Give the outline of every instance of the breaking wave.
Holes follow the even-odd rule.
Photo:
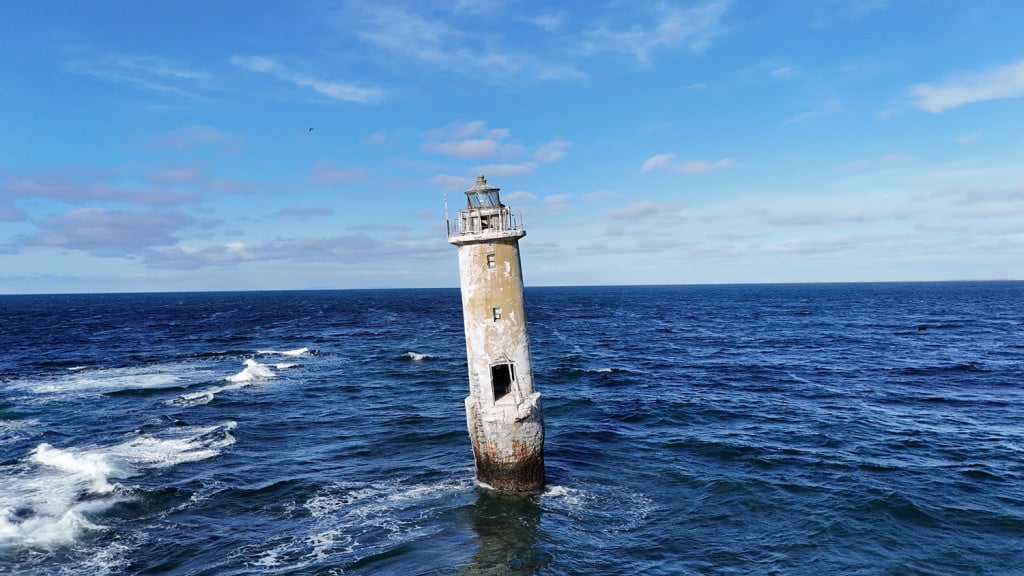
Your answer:
[[[133,499],[134,489],[121,483],[127,479],[144,474],[149,470],[212,458],[236,441],[232,433],[236,422],[229,421],[214,426],[171,428],[155,434],[145,434],[114,446],[60,448],[47,443],[40,443],[30,455],[0,477],[0,549],[11,546],[56,546],[74,542],[83,532],[106,529],[100,519],[103,512],[116,503]]]

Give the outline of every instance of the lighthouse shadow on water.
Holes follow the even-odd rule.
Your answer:
[[[478,489],[476,504],[465,509],[467,520],[477,538],[476,548],[469,562],[459,568],[457,573],[461,576],[494,576],[504,574],[535,574],[551,561],[551,553],[538,546],[538,535],[540,528],[542,510],[536,495]]]

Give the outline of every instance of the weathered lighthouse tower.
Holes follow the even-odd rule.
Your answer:
[[[543,457],[544,426],[539,393],[534,391],[523,298],[523,283],[518,241],[526,232],[511,210],[500,202],[499,189],[488,185],[481,175],[474,186],[466,192],[467,205],[454,220],[448,221],[448,241],[458,247],[458,253],[470,392],[465,401],[468,427],[473,449],[478,480],[499,490],[530,491],[542,488],[545,481]]]

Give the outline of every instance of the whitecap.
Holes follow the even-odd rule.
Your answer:
[[[265,355],[277,355],[293,357],[306,355],[310,353],[310,349],[307,347],[303,347],[297,349],[281,351],[273,350],[262,350],[258,351],[258,354]]]
[[[272,379],[276,376],[270,366],[258,362],[252,359],[247,359],[244,363],[245,369],[233,375],[223,378],[229,384],[209,388],[180,395],[167,402],[174,405],[188,407],[206,404],[212,401],[216,394],[228,390],[234,390],[246,387],[257,381]],[[293,364],[278,364],[274,367],[280,370],[297,366]]]
[[[115,487],[108,481],[112,478],[125,478],[132,473],[130,468],[123,462],[118,461],[113,454],[102,452],[79,452],[56,448],[47,443],[41,443],[35,450],[29,460],[91,481],[92,485],[89,491],[93,493],[109,493]]]
[[[216,391],[202,391],[181,395],[170,401],[171,404],[188,407],[206,404],[212,401]]]
[[[429,354],[419,353],[412,351],[408,351],[406,356],[412,360],[417,362],[429,359],[433,359],[435,357]]]
[[[86,395],[100,394],[126,390],[158,389],[180,387],[190,381],[206,379],[214,367],[189,363],[170,363],[164,364],[107,368],[98,368],[83,366],[77,366],[67,370],[37,377],[13,381],[10,387],[36,394]]]
[[[121,484],[126,479],[144,474],[149,470],[212,458],[236,441],[232,433],[235,422],[225,422],[214,426],[200,427],[173,427],[157,433],[141,435],[116,445],[85,447],[57,447],[42,442],[24,460],[7,468],[0,478],[0,546],[56,546],[73,542],[84,532],[106,529],[94,519],[113,504],[131,499],[134,490]]]
[[[245,383],[260,380],[270,379],[274,377],[273,371],[266,365],[260,363],[252,359],[247,359],[244,363],[245,367],[242,371],[234,375],[225,378],[228,382],[239,383]]]

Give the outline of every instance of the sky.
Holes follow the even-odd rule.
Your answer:
[[[0,293],[39,293],[458,287],[457,248],[447,243],[445,218],[454,218],[478,174],[500,189],[502,202],[521,214],[528,234],[520,244],[526,286],[1024,279],[1024,3],[1008,0],[714,0],[696,1],[358,0],[102,2],[5,0],[0,10]]]

